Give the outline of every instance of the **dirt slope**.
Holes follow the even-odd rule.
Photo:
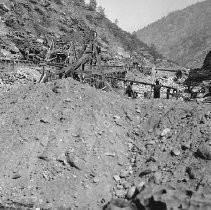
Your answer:
[[[126,159],[125,154],[127,148],[125,144],[126,134],[123,128],[116,125],[114,116],[118,115],[122,115],[123,109],[118,110],[117,107],[122,106],[122,102],[110,95],[104,95],[100,94],[95,90],[87,86],[81,86],[73,81],[59,81],[54,84],[31,86],[22,88],[18,91],[12,92],[2,96],[1,105],[1,146],[2,150],[1,155],[1,180],[4,180],[1,185],[1,194],[2,198],[9,198],[16,201],[23,202],[33,202],[38,206],[43,204],[45,208],[48,203],[58,206],[79,206],[81,210],[90,205],[94,208],[100,203],[102,199],[108,200],[110,195],[110,191],[112,184],[112,175],[119,169],[117,161]],[[66,161],[65,152],[69,151],[72,161],[81,169],[72,168]],[[116,154],[114,158],[110,157],[109,153]]]
[[[167,100],[145,101],[141,99],[135,100],[120,97],[114,93],[101,92],[71,79],[67,80],[61,80],[51,83],[25,86],[7,93],[2,93],[0,97],[0,114],[1,118],[0,131],[0,144],[1,148],[0,159],[0,202],[3,206],[18,207],[22,209],[37,207],[46,209],[60,207],[76,209],[100,209],[113,197],[124,197],[128,189],[133,185],[143,181],[147,183],[156,172],[161,173],[160,184],[164,183],[182,184],[195,190],[199,188],[209,194],[211,169],[209,160],[204,160],[197,155],[198,147],[203,143],[210,141],[210,133],[211,115],[208,107],[192,103]],[[179,149],[179,154],[172,156],[172,149]],[[161,134],[166,127],[170,130],[167,134]],[[190,178],[188,170],[195,174]],[[147,168],[151,168],[149,173],[144,172]]]

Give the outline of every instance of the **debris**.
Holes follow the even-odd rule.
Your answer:
[[[133,204],[131,204],[131,203],[124,200],[116,199],[112,199],[109,203],[104,206],[103,210],[137,210],[136,206]]]
[[[46,124],[50,124],[50,122],[48,120],[44,119],[40,119],[40,122]]]
[[[163,137],[170,133],[171,132],[170,128],[165,128],[167,129],[164,129],[160,135],[162,137]]]
[[[114,116],[113,117],[114,120],[120,119],[120,116],[116,115]]]
[[[123,160],[118,160],[118,165],[123,166],[124,164]]]
[[[105,156],[108,156],[115,157],[115,153],[104,153]]]
[[[181,148],[182,150],[186,150],[191,148],[191,142],[183,142],[181,146]]]
[[[13,179],[17,179],[21,178],[21,175],[17,173],[13,175],[12,178]]]
[[[181,153],[179,149],[175,148],[173,150],[172,148],[171,154],[177,156],[179,156]]]
[[[121,171],[119,176],[121,177],[119,178],[125,178],[129,176],[130,174],[130,172],[125,170],[123,170]]]
[[[153,172],[155,172],[159,169],[158,168],[157,164],[153,163],[150,163],[148,168]]]
[[[119,175],[116,175],[113,177],[116,182],[120,181],[121,179]]]
[[[39,155],[38,158],[45,161],[50,161],[51,159],[45,155],[41,154],[43,155]]]
[[[141,113],[141,110],[140,109],[136,109],[136,110],[137,113]]]
[[[124,187],[120,184],[119,184],[115,187],[119,190],[122,190]]]
[[[61,89],[60,85],[59,87],[55,82],[54,85],[52,89],[53,92],[57,94],[58,93],[60,93]]]
[[[151,140],[147,142],[146,145],[154,145],[156,142],[153,140]]]
[[[73,159],[73,157],[72,157],[70,152],[66,152],[65,154],[67,162],[71,168],[72,167],[73,167],[79,170],[81,170],[76,164]]]
[[[136,187],[139,193],[140,192],[143,190],[143,189],[145,185],[145,182],[143,181],[139,183]]]
[[[132,199],[132,198],[135,194],[136,190],[137,190],[135,186],[131,187],[127,192],[126,197],[128,199]]]
[[[123,190],[116,190],[115,195],[120,198],[121,198],[125,197],[126,191],[122,189]]]
[[[131,184],[129,182],[125,181],[126,182],[122,182],[123,187],[126,189],[130,188],[131,186]]]
[[[94,183],[98,184],[100,181],[100,179],[96,177],[94,177],[93,180]]]
[[[147,175],[153,172],[151,169],[146,169],[140,173],[139,176],[140,177]]]
[[[131,158],[130,161],[130,162],[134,164],[136,161],[136,159],[135,158]]]
[[[114,121],[118,126],[122,126],[122,120],[120,119],[115,119]]]
[[[187,167],[186,170],[187,174],[188,174],[190,179],[195,179],[196,177],[195,178],[195,173],[194,173],[192,168],[191,167]]]
[[[177,209],[181,206],[185,209],[209,209],[211,208],[211,204],[209,196],[205,196],[201,193],[199,191],[199,193],[192,191],[188,189],[183,189],[178,187],[174,187],[158,185],[150,185],[146,187],[135,197],[134,202],[138,206],[144,207],[142,208],[145,209]],[[155,207],[156,208],[151,208],[151,207]]]
[[[205,143],[201,144],[198,149],[197,152],[200,157],[207,160],[211,160],[211,144],[210,146],[208,142]]]
[[[5,12],[9,12],[10,10],[4,3],[0,3],[0,9],[4,11]]]
[[[68,164],[67,161],[66,157],[64,153],[63,153],[57,157],[56,160],[56,161],[60,162],[65,166]]]
[[[160,172],[155,172],[155,174],[153,176],[153,180],[155,184],[160,184],[160,182],[162,178],[162,173]]]

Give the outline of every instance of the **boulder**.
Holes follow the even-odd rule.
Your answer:
[[[172,155],[175,156],[179,156],[181,153],[179,149],[175,148],[173,148],[171,152]]]
[[[164,129],[160,135],[162,137],[163,137],[170,133],[171,132],[170,128],[165,128],[167,129]]]
[[[206,195],[200,192],[190,191],[189,189],[185,189],[177,187],[160,185],[150,185],[146,187],[134,198],[133,202],[140,208],[138,209],[149,210],[159,210],[157,209],[165,210],[169,210],[173,209],[177,210],[182,209],[190,210],[207,209],[211,209],[210,194],[206,194]]]
[[[103,210],[137,210],[136,206],[135,205],[120,199],[113,199],[105,206],[104,206]]]
[[[135,194],[137,189],[136,188],[135,186],[131,187],[127,192],[126,197],[127,199],[131,199]]]
[[[211,144],[210,146],[209,142],[207,142],[202,144],[201,144],[198,149],[197,152],[198,155],[203,159],[207,160],[211,160]]]

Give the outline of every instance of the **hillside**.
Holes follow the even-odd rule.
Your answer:
[[[127,58],[132,54],[138,54],[149,60],[153,60],[153,55],[160,57],[158,54],[134,36],[124,31],[105,17],[103,13],[96,9],[96,4],[93,8],[81,1],[77,0],[44,0],[40,1],[28,0],[2,0],[0,6],[0,25],[1,31],[0,36],[1,56],[14,57],[21,57],[28,47],[30,51],[35,50],[39,57],[43,58],[47,51],[46,46],[49,46],[52,40],[59,39],[61,38],[63,42],[66,41],[78,43],[80,48],[89,38],[90,32],[93,30],[97,32],[98,38],[104,47],[112,57],[123,58]]]
[[[211,45],[211,11],[211,1],[209,0],[190,6],[183,10],[174,12],[152,24],[138,31],[137,32],[137,37],[141,40],[148,44],[155,44],[158,51],[169,59],[174,61],[182,65],[194,68],[201,67],[204,59],[206,55],[210,49]]]

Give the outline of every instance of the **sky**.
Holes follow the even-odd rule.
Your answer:
[[[118,25],[123,29],[129,32],[132,32],[142,28],[155,21],[165,16],[171,12],[180,9],[182,9],[192,4],[203,1],[204,0],[97,0],[98,6],[100,5],[105,9],[105,13],[108,18],[113,22],[118,18]]]

